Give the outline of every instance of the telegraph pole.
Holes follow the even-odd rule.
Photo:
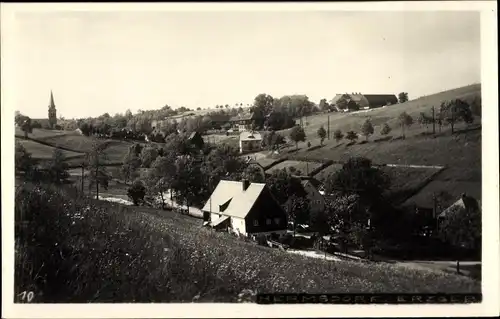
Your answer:
[[[330,115],[328,115],[328,125],[327,132],[328,140],[330,140]]]
[[[436,132],[435,131],[435,108],[433,105],[432,110],[432,119],[433,131],[434,136]]]
[[[82,197],[84,193],[84,162],[82,162],[81,169],[81,183]]]

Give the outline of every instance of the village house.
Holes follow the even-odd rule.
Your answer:
[[[240,153],[243,153],[255,151],[260,151],[262,148],[262,137],[260,133],[251,131],[245,131],[241,133],[240,132],[239,143]]]
[[[251,112],[250,113],[240,114],[231,118],[230,118],[229,122],[231,123],[233,129],[241,131],[245,131],[253,129],[252,128],[253,121],[255,120],[255,113]]]
[[[324,212],[326,205],[324,196],[319,192],[319,190],[321,183],[317,179],[311,178],[306,178],[308,179],[303,179],[301,183],[303,187],[306,192],[310,207],[310,212],[313,214],[321,213]]]
[[[192,132],[188,137],[188,141],[198,149],[202,149],[203,148],[204,142],[202,135],[198,132]]]
[[[246,236],[251,235],[263,234],[267,235],[272,234],[286,234],[287,230],[287,215],[271,193],[266,184],[260,183],[250,183],[247,179],[240,182],[234,181],[221,180],[202,209],[204,216],[204,220],[211,227],[218,230],[225,230]]]
[[[480,206],[480,202],[473,197],[468,195],[464,193],[464,194],[461,195],[460,199],[459,199],[447,208],[441,212],[438,216],[438,219],[443,219],[450,214],[452,214],[458,208],[464,209],[466,211],[472,211],[479,210]]]

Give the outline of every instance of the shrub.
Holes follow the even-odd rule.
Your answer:
[[[141,181],[135,181],[132,185],[132,186],[128,188],[127,193],[128,196],[133,202],[136,207],[140,202],[144,202],[144,198],[146,194],[146,189],[144,185]]]

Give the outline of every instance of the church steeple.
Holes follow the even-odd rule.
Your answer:
[[[53,93],[51,89],[50,96],[50,103],[49,108],[55,108],[54,98],[53,97]]]
[[[48,111],[48,118],[50,127],[53,128],[57,123],[56,109],[54,101],[53,94],[52,90],[51,89],[50,98],[50,103]]]

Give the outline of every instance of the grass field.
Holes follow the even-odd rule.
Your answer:
[[[416,119],[421,111],[430,114],[432,106],[439,107],[441,102],[455,98],[462,98],[468,101],[481,95],[481,84],[475,84],[423,97],[400,104],[396,104],[382,108],[374,109],[367,111],[361,111],[357,113],[336,113],[320,114],[304,118],[304,122],[308,122],[308,125],[304,127],[308,139],[313,144],[319,144],[319,139],[317,135],[317,131],[321,125],[327,130],[328,124],[328,115],[330,118],[330,131],[332,134],[334,130],[339,129],[345,132],[349,130],[353,130],[359,132],[364,121],[370,117],[375,130],[374,138],[380,137],[379,132],[381,127],[384,123],[388,123],[393,130],[393,134],[399,134],[399,126],[397,123],[397,116],[404,111]],[[286,136],[288,136],[289,129],[281,132]],[[414,130],[407,135],[411,135],[418,132]]]
[[[239,293],[246,289],[263,293],[280,291],[310,293],[391,293],[432,293],[443,292],[454,293],[481,292],[480,281],[429,270],[416,270],[384,263],[363,263],[344,261],[329,261],[305,257],[253,244],[224,233],[219,233],[201,227],[201,222],[172,212],[143,207],[129,207],[116,204],[70,198],[60,192],[41,189],[35,191],[25,188],[16,192],[16,214],[18,242],[15,266],[16,289],[31,289],[40,299],[33,302],[192,302],[236,302]],[[29,269],[21,265],[31,264]],[[31,268],[40,270],[34,273]],[[40,267],[43,261],[46,267]]]
[[[463,192],[481,201],[482,185],[480,181],[443,181],[438,178],[432,181],[418,192],[416,195],[408,199],[403,205],[411,205],[416,204],[422,207],[426,207],[433,208],[433,195],[437,194],[441,191],[445,191],[451,195],[451,199],[445,201],[444,205],[448,206],[460,198]]]
[[[277,170],[281,170],[281,169],[293,167],[298,170],[304,175],[306,175],[310,172],[317,168],[321,166],[321,163],[315,162],[296,161],[292,160],[287,160],[285,161],[277,164],[271,167],[270,169],[266,170],[266,173],[271,173]]]
[[[31,140],[25,140],[20,138],[16,138],[16,142],[20,143],[25,147],[27,151],[31,153],[33,158],[38,159],[50,159],[52,156],[55,148],[45,145],[36,142]],[[62,152],[66,158],[74,159],[78,159],[83,158],[84,154],[65,150],[62,150]]]
[[[65,135],[75,135],[79,133],[69,131],[57,130],[51,130],[34,128],[31,133],[28,134],[28,136],[34,139],[38,139],[43,140],[44,138],[48,138],[56,136]],[[15,127],[15,133],[16,137],[24,137],[24,133],[21,129],[20,127]]]

